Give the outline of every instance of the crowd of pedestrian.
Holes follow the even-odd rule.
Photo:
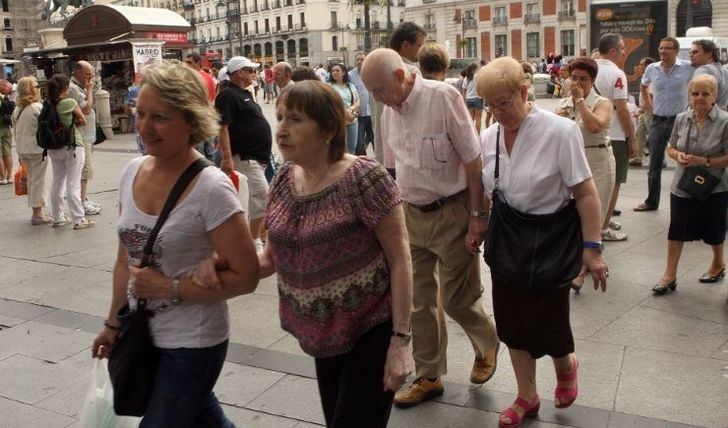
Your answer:
[[[141,427],[231,426],[213,392],[227,349],[230,325],[226,299],[253,292],[259,280],[277,273],[280,323],[314,359],[326,426],[386,427],[392,406],[413,407],[444,392],[443,376],[448,372],[446,315],[462,327],[473,348],[470,381],[482,385],[494,375],[501,342],[507,346],[517,386],[517,398],[499,414],[500,427],[516,427],[539,412],[541,402],[536,380],[536,359],[551,357],[557,384],[553,397],[555,408],[567,408],[577,401],[579,364],[570,323],[570,290],[580,291],[589,276],[595,289],[606,291],[609,272],[602,242],[629,239],[614,218],[621,185],[627,182],[629,165],[643,164],[643,146],[649,149],[648,196],[634,212],[658,210],[664,152],[677,164],[670,190],[670,220],[665,271],[651,290],[659,296],[677,288],[677,269],[684,241],[703,240],[714,254],[699,282],[716,283],[725,277],[723,246],[728,221],[728,112],[728,71],[720,65],[716,46],[706,39],[693,42],[688,63],[677,59],[678,41],[670,36],[660,41],[659,60],[642,58],[639,100],[632,104],[622,69],[626,46],[620,34],[602,34],[595,54],[566,61],[553,53],[535,65],[504,56],[465,68],[457,85],[444,82],[451,64],[446,47],[426,40],[425,30],[407,21],[392,33],[391,48],[357,53],[351,69],[340,63],[296,68],[285,62],[260,64],[238,55],[205,71],[199,55],[146,66],[135,77],[125,103],[133,119],[140,155],[123,170],[119,195],[118,247],[108,319],[93,344],[93,357],[109,357],[125,327],[117,314],[126,305],[145,308],[159,362]],[[48,82],[48,98],[42,101],[35,77],[19,79],[15,106],[8,118],[0,117],[0,183],[11,181],[10,134],[27,174],[31,223],[89,228],[102,207],[88,199],[97,129],[94,107],[94,70],[88,62],[78,61],[70,76],[54,75]],[[535,73],[548,73],[560,99],[555,112],[543,110],[533,98]],[[51,115],[68,135],[64,147],[44,149],[36,143]],[[491,270],[493,317],[485,312],[480,253]],[[277,124],[274,136],[261,108],[261,103],[274,104]],[[185,190],[175,185],[186,170],[203,165]],[[168,218],[162,214],[167,194],[183,194]],[[249,196],[241,203],[232,180],[237,175]],[[271,149],[274,137],[285,163],[277,168]],[[10,83],[0,80],[0,97],[9,98]]]

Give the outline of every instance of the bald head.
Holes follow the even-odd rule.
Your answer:
[[[292,76],[292,68],[290,64],[286,62],[278,62],[272,67],[274,75],[274,78],[278,87],[284,87],[288,85],[291,80]]]
[[[85,84],[87,82],[93,77],[93,68],[89,62],[83,61],[78,61],[75,65],[73,74],[76,79],[80,82]]]
[[[367,88],[376,100],[390,106],[400,105],[406,98],[409,93],[414,82],[414,77],[407,74],[403,60],[397,52],[391,49],[380,48],[371,52],[366,58],[362,66],[362,80]]]
[[[4,79],[0,79],[0,94],[4,95],[8,95],[11,94],[12,90],[12,85],[9,81]]]

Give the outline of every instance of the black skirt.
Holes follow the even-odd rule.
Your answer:
[[[694,198],[684,198],[670,194],[670,225],[668,233],[668,240],[684,242],[689,241],[702,240],[709,245],[719,245],[724,243],[727,225],[728,199],[728,192],[712,193],[705,201],[700,201]]]
[[[492,284],[493,307],[498,336],[510,349],[527,351],[535,359],[548,355],[555,358],[565,357],[574,351],[574,341],[569,319],[570,301],[570,288],[568,284],[558,289],[538,289],[530,290],[516,289],[500,283],[491,276]]]

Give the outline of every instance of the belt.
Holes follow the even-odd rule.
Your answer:
[[[673,122],[676,116],[665,116],[653,115],[653,120],[664,122]]]
[[[455,194],[441,198],[429,204],[423,205],[409,204],[420,211],[424,213],[435,211],[444,205],[456,199],[460,195],[466,191],[464,190]]]
[[[607,148],[611,146],[611,144],[598,144],[600,145],[586,146],[585,145],[585,149],[598,148],[606,149]]]

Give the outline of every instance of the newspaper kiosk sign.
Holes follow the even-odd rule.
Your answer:
[[[156,62],[160,62],[163,60],[162,51],[162,46],[165,42],[132,42],[134,68],[134,72],[137,73],[145,66]]]

